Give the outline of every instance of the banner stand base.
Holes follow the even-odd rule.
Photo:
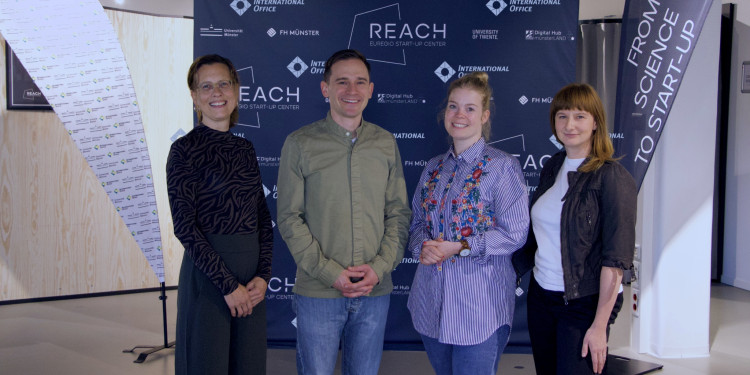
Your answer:
[[[663,365],[655,363],[647,362],[609,354],[607,357],[607,373],[610,375],[637,375],[646,374],[663,368]]]
[[[136,360],[134,360],[134,363],[143,363],[147,357],[147,356],[160,350],[172,348],[175,346],[175,341],[169,342],[168,343],[167,324],[166,301],[167,297],[165,293],[165,283],[161,281],[160,288],[160,294],[159,298],[162,302],[163,314],[163,324],[164,344],[158,346],[148,345],[139,345],[135,346],[131,349],[124,349],[122,353],[134,353],[136,349],[141,349],[148,348],[148,350],[141,352]]]
[[[124,349],[122,353],[133,353],[137,349],[149,348],[150,349],[140,353],[138,357],[133,363],[143,363],[148,355],[154,353],[163,349],[173,348],[175,344],[175,340],[164,345],[156,346],[149,346],[141,345],[135,346],[131,349]]]

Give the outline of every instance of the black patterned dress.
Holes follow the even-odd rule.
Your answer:
[[[228,132],[217,131],[201,124],[172,144],[167,163],[167,186],[175,234],[185,248],[178,286],[175,368],[176,374],[264,374],[266,355],[266,322],[265,301],[258,304],[246,318],[233,318],[223,297],[258,276],[269,282],[271,275],[273,231],[254,148],[251,142]]]

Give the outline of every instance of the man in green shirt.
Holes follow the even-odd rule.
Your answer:
[[[377,374],[381,358],[386,319],[393,285],[390,274],[401,261],[407,240],[410,215],[400,154],[394,136],[387,131],[362,119],[362,113],[373,93],[373,84],[370,80],[370,67],[365,57],[355,50],[342,50],[333,54],[326,63],[321,89],[323,96],[329,99],[330,109],[326,118],[303,127],[288,136],[282,149],[278,181],[278,223],[280,232],[297,264],[294,305],[297,316],[297,365],[299,374],[333,374],[340,342],[342,343],[342,373]]]

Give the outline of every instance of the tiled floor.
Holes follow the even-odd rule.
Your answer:
[[[117,375],[121,374],[160,375],[173,374],[173,350],[166,350],[150,355],[143,364],[132,363],[138,355],[121,351],[139,344],[161,344],[163,340],[161,320],[161,305],[156,292],[102,297],[7,305],[0,306],[0,374],[56,374],[60,375],[97,374]],[[713,284],[711,291],[711,320],[710,324],[711,356],[706,358],[660,359],[631,352],[628,344],[630,317],[622,313],[612,331],[611,353],[631,358],[664,364],[664,369],[654,373],[665,375],[746,375],[750,374],[750,292],[720,284]],[[405,351],[385,351],[380,374],[431,374],[432,370],[423,352]],[[532,356],[524,354],[504,354],[501,360],[499,374],[534,375]],[[293,349],[268,350],[268,374],[292,374],[296,373]],[[168,318],[172,338],[175,314],[176,291],[168,291]]]

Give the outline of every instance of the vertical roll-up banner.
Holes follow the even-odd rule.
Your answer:
[[[20,1],[12,0],[0,0],[0,31],[60,119],[92,169],[161,283],[165,281],[160,232],[149,155],[137,100],[125,58],[114,30],[101,5],[97,0],[60,1],[52,0]]]
[[[437,117],[443,105],[448,85],[457,78],[474,71],[487,71],[493,89],[494,114],[490,144],[518,157],[530,190],[535,190],[543,163],[559,149],[550,130],[548,115],[550,101],[555,92],[575,79],[576,34],[579,4],[577,0],[475,0],[458,2],[453,0],[415,1],[372,0],[364,1],[242,0],[226,1],[195,0],[194,56],[217,53],[232,60],[240,75],[240,124],[231,131],[254,142],[272,216],[276,215],[276,187],[280,150],[287,135],[300,127],[325,117],[329,107],[320,90],[325,61],[335,51],[347,48],[357,49],[367,57],[372,67],[373,96],[364,112],[364,119],[379,125],[393,133],[399,144],[410,201],[426,161],[449,148],[449,137]],[[274,246],[273,274],[268,286],[268,337],[270,345],[293,345],[296,336],[291,301],[297,266],[277,231]],[[406,304],[417,264],[408,250],[393,274],[394,287],[386,330],[386,347],[396,349],[421,345],[420,337],[414,330]],[[517,308],[511,344],[527,345],[525,309]]]
[[[669,115],[671,108],[710,7],[712,0],[626,0],[621,35],[615,122],[611,132],[617,155],[623,156],[620,162],[633,175],[639,190]]]

